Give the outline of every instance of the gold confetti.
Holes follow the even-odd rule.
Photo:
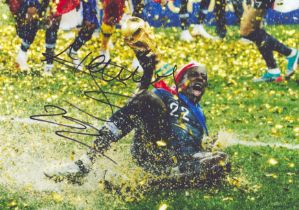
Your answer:
[[[277,179],[278,176],[276,174],[272,173],[268,173],[264,175],[267,177],[271,177],[275,179]]]
[[[272,158],[271,157],[268,161],[269,164],[272,165],[276,165],[278,162],[276,159]]]
[[[55,192],[54,192],[51,194],[53,199],[55,202],[59,202],[63,201],[63,197],[59,194]]]
[[[293,163],[288,163],[288,165],[290,168],[294,168],[295,166],[295,164]]]
[[[161,206],[160,204],[159,210],[166,210],[168,206],[166,205],[168,204],[162,204]]]
[[[167,145],[165,141],[161,140],[157,141],[156,142],[157,146],[161,147],[165,147]]]

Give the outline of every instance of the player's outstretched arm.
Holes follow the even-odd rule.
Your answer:
[[[139,88],[141,90],[147,89],[151,83],[152,76],[158,62],[158,56],[157,47],[155,41],[155,37],[148,23],[141,19],[137,17],[130,17],[123,23],[122,28],[122,33],[124,37],[125,41],[134,51],[136,56],[144,71],[141,80]]]

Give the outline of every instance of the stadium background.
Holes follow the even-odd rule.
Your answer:
[[[180,23],[179,18],[179,14],[175,12],[175,8],[171,8],[171,6],[166,6],[164,10],[160,5],[152,1],[148,1],[143,12],[143,17],[153,26],[157,27],[166,26],[166,27],[171,26],[179,26]],[[293,12],[283,13],[273,10],[268,10],[266,15],[265,20],[267,24],[299,24],[299,10],[291,11]],[[236,24],[236,17],[233,11],[233,8],[231,4],[228,4],[227,8],[226,19],[228,25]],[[200,1],[193,3],[192,12],[189,11],[190,15],[189,21],[192,25],[192,23],[197,23],[197,19],[196,14],[198,14],[198,10],[200,9],[199,2]],[[214,6],[215,2],[216,1],[212,0],[209,8],[209,12],[205,21],[207,25],[214,25],[215,21],[212,13]],[[180,0],[174,0],[174,6],[179,8],[180,4]]]
[[[178,27],[180,24],[179,15],[178,13],[180,5],[180,0],[175,0],[172,2],[170,2],[163,8],[160,4],[156,3],[152,0],[145,0],[145,7],[142,14],[144,20],[148,21],[151,26],[158,27]],[[279,24],[299,24],[299,9],[289,12],[281,12],[269,9],[267,12],[264,19],[264,24],[268,25]],[[82,5],[79,11],[74,10],[68,14],[64,15],[60,27],[63,29],[69,29],[78,25],[82,24]],[[197,15],[200,8],[200,0],[194,0],[189,3],[188,7],[190,16],[188,20],[190,24],[197,24]],[[227,25],[233,25],[237,24],[237,19],[234,13],[232,4],[228,3],[226,9],[226,21]],[[215,0],[211,0],[209,11],[205,20],[205,24],[210,26],[215,24],[215,20],[213,12]],[[132,11],[134,6],[133,1],[129,0],[127,7],[127,9]],[[101,20],[104,12],[100,9],[98,13],[99,20]],[[291,3],[298,7],[299,2],[295,3]]]

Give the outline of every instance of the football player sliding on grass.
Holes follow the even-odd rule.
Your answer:
[[[194,62],[190,62],[182,67],[174,76],[175,88],[171,88],[163,81],[155,82],[153,91],[148,90],[150,83],[145,81],[140,87],[140,91],[123,107],[113,114],[109,119],[101,128],[96,139],[93,141],[93,148],[76,161],[57,167],[46,170],[45,175],[50,178],[61,180],[65,178],[72,181],[85,176],[91,171],[96,158],[108,150],[111,144],[118,142],[133,130],[135,131],[135,135],[132,141],[132,148],[131,153],[136,163],[146,171],[158,176],[163,175],[167,177],[182,179],[192,182],[202,178],[211,180],[218,179],[226,174],[228,170],[228,155],[223,152],[211,152],[203,149],[202,144],[203,135],[208,135],[205,117],[201,108],[199,102],[204,94],[208,83],[207,76],[207,72],[204,66]],[[156,69],[156,65],[158,61],[154,36],[150,30],[148,25],[141,18],[133,17],[126,20],[122,28],[122,31],[126,42],[134,51],[147,76],[146,80],[151,80],[153,73]]]

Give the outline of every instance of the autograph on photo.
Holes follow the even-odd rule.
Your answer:
[[[114,108],[120,109],[121,107],[111,102],[108,96],[116,96],[130,99],[133,98],[132,96],[106,91],[102,89],[97,81],[99,79],[108,83],[114,82],[118,82],[127,87],[127,81],[137,83],[141,83],[147,80],[151,80],[152,75],[146,77],[144,72],[142,76],[140,75],[138,67],[132,71],[121,65],[111,62],[110,58],[106,63],[104,55],[100,55],[91,59],[91,61],[84,67],[89,71],[79,72],[89,76],[94,83],[97,90],[93,90],[83,91],[83,95],[90,99],[94,100],[99,103],[109,106],[112,115],[114,112]],[[71,129],[74,130],[59,130],[55,131],[56,135],[80,144],[93,150],[96,150],[92,146],[77,139],[68,136],[68,134],[97,137],[99,132],[99,129],[88,122],[66,115],[68,114],[66,109],[57,105],[48,104],[44,106],[45,114],[31,115],[30,119],[42,122],[44,122]],[[153,84],[162,79],[162,78],[173,77],[176,70],[176,66],[171,67],[167,64],[155,72],[155,80],[146,83]],[[53,57],[53,60],[65,66],[69,69],[73,70],[77,72],[79,67],[74,67],[72,63],[59,57],[61,55],[68,50],[70,46]],[[80,112],[89,116],[98,121],[106,122],[110,122],[109,120],[98,117],[92,114],[72,103],[68,101],[64,101],[71,107],[74,108]],[[48,117],[56,117],[61,116],[65,120],[73,124],[65,124],[55,121],[49,120]],[[90,51],[83,59],[80,64],[81,65],[93,54]],[[109,73],[109,69],[119,69],[113,75]],[[118,164],[113,160],[102,153],[100,154],[112,161],[113,163]],[[103,99],[92,96],[97,93],[103,97]],[[84,132],[88,129],[90,129],[95,132],[90,133]],[[167,71],[161,75],[159,73],[164,72],[166,68]]]

